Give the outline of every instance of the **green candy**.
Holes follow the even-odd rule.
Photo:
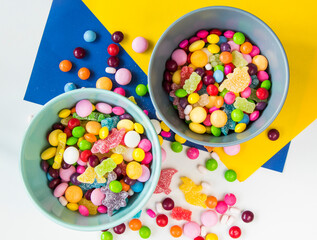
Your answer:
[[[222,65],[217,65],[214,67],[214,71],[218,70],[222,70],[220,71],[224,72],[224,66]]]
[[[86,117],[82,117],[78,116],[78,114],[77,113],[73,113],[73,117],[78,119],[81,120],[88,120],[101,122],[103,119],[111,117],[111,115],[107,114],[98,113],[96,112],[92,112],[91,114]]]
[[[135,88],[136,93],[138,96],[142,96],[146,95],[146,94],[148,91],[147,87],[143,84],[139,84],[138,86],[137,84],[136,90]]]
[[[251,99],[247,99],[247,101],[249,101],[251,103],[255,104],[255,101]]]
[[[83,136],[84,136],[85,132],[85,128],[81,126],[76,126],[78,127],[73,128],[72,133],[73,136],[77,138],[79,138]]]
[[[234,104],[233,104],[236,109],[234,111],[238,109],[241,111],[248,113],[252,113],[253,112],[255,108],[255,104],[244,98],[239,97],[238,96],[235,100]],[[237,121],[235,122],[239,122],[241,120]],[[235,121],[234,119],[232,118],[234,121]]]
[[[54,162],[54,158],[50,158],[52,159],[47,160],[48,164],[51,166],[52,166]]]
[[[222,92],[220,92],[219,96],[220,96],[224,97],[226,94],[226,93],[230,92],[225,88]]]
[[[122,185],[119,181],[115,180],[111,182],[110,181],[109,188],[110,190],[115,193],[118,193],[122,191]]]
[[[244,115],[243,111],[239,109],[234,109],[231,114],[231,119],[236,122],[238,122],[242,120],[243,119],[243,115]]]
[[[101,236],[101,240],[113,240],[113,236],[111,232],[107,231],[103,232],[102,232]]]
[[[104,160],[101,163],[95,167],[95,171],[98,176],[101,177],[105,175],[107,173],[113,171],[114,167],[115,169],[117,165],[112,158],[108,158]]]
[[[186,90],[183,89],[179,89],[175,91],[175,95],[180,98],[184,98],[183,97],[187,96],[187,94]]]
[[[71,136],[73,137],[69,137],[66,142],[66,145],[71,146],[76,144],[78,140],[78,139],[79,138],[75,137]]]
[[[177,110],[178,109],[177,105],[173,105],[173,108]]]
[[[232,53],[232,62],[236,67],[240,67],[241,68],[247,66],[248,63],[244,58],[242,54],[242,53],[239,52],[235,50]]]
[[[185,120],[185,123],[189,125],[192,121],[190,120]]]
[[[86,150],[90,150],[92,146],[92,145],[89,141],[85,140],[82,140],[78,145],[79,149],[82,151]]]
[[[219,137],[221,134],[221,129],[214,126],[211,126],[211,132],[214,136]]]
[[[244,43],[245,42],[245,38],[244,34],[240,32],[236,32],[233,37],[233,41],[237,44],[240,45]]]
[[[224,173],[226,174],[224,175],[226,180],[230,182],[232,182],[236,180],[237,179],[237,175],[235,171],[233,170],[228,170]]]
[[[147,226],[142,226],[139,231],[139,234],[141,238],[146,239],[150,237],[151,233],[150,227],[149,229]]]
[[[270,80],[266,80],[261,83],[261,88],[264,88],[268,90],[271,88],[271,81]]]
[[[178,153],[182,151],[183,149],[183,148],[182,144],[176,141],[171,144],[171,148],[174,152]]]
[[[208,159],[205,164],[206,168],[210,171],[213,171],[217,169],[218,168],[218,164],[216,160],[214,159]]]

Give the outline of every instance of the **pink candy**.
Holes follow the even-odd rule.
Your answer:
[[[150,151],[152,146],[151,142],[147,139],[143,139],[139,142],[138,147],[142,149],[146,152],[149,152]]]
[[[142,160],[142,164],[149,164],[153,159],[152,153],[150,152],[146,152],[145,155],[144,159]]]
[[[225,203],[229,206],[233,206],[236,202],[236,198],[234,194],[230,193],[229,193],[225,195],[224,199]]]
[[[217,205],[215,209],[219,214],[224,214],[228,209],[228,205],[223,201],[218,201]]]
[[[269,79],[269,76],[267,72],[263,71],[259,71],[257,74],[257,77],[260,82],[262,82]]]
[[[65,192],[68,187],[68,184],[66,183],[60,183],[54,190],[53,195],[57,198],[58,198],[64,195]]]
[[[233,35],[236,33],[234,31],[228,30],[226,31],[225,31],[223,35],[227,38],[233,38]]]
[[[181,48],[185,48],[187,45],[188,47],[189,41],[186,39],[184,40],[179,43],[179,47]]]
[[[244,98],[249,98],[251,94],[251,89],[252,88],[248,87],[244,89],[240,94],[241,97]]]
[[[164,137],[168,138],[171,137],[171,132],[169,132],[161,131],[161,136]]]
[[[209,34],[210,33],[206,30],[201,30],[197,32],[196,36],[200,38],[206,38]]]
[[[200,38],[195,36],[193,38],[192,36],[189,40],[189,44],[190,44],[198,40],[200,40]]]
[[[107,207],[103,205],[100,205],[97,209],[98,212],[104,214],[102,213],[107,213]]]
[[[172,54],[171,58],[176,62],[178,66],[180,66],[184,65],[187,61],[187,56],[186,52],[182,49],[179,49],[175,50]]]
[[[86,117],[92,112],[93,108],[93,107],[90,101],[88,100],[80,100],[76,105],[76,112],[78,115],[78,116],[82,117]]]
[[[207,114],[207,116],[205,120],[203,122],[204,125],[207,126],[211,126],[212,125],[210,119],[210,115],[212,114]]]
[[[200,227],[198,223],[191,221],[190,221],[185,224],[184,223],[183,229],[184,235],[192,239],[193,239],[200,235]]]
[[[228,155],[232,156],[237,155],[240,151],[240,145],[238,144],[239,145],[235,145],[224,147],[223,148],[224,152]]]
[[[231,48],[231,52],[236,51],[240,51],[240,46],[233,41],[232,40],[227,42],[230,46]]]
[[[97,103],[96,105],[96,109],[100,112],[106,114],[111,114],[112,112],[112,108],[109,104],[105,103]]]
[[[125,113],[125,110],[121,107],[117,107],[119,106],[112,108],[112,112],[116,115],[121,115]]]
[[[217,224],[218,220],[218,217],[216,212],[212,210],[208,210],[208,211],[203,212],[201,216],[201,222],[204,226],[209,227],[211,227]]]
[[[125,68],[121,68],[118,70],[117,71],[115,75],[115,79],[118,84],[122,85],[126,85],[130,83],[132,78],[131,72],[127,69]]]
[[[150,175],[150,170],[145,165],[141,165],[142,169],[142,173],[141,178],[140,176],[137,180],[140,182],[144,182],[148,181],[148,178],[149,180],[151,173]]]
[[[163,163],[166,159],[166,151],[161,147],[162,161]]]
[[[60,178],[64,181],[68,182],[70,181],[70,177],[74,172],[75,174],[76,170],[74,166],[71,166],[67,169],[60,168],[59,171]]]
[[[259,111],[255,110],[257,111],[252,112],[250,115],[250,121],[256,121],[259,117],[260,114]]]
[[[135,52],[140,53],[141,53],[145,52],[148,48],[148,42],[145,38],[141,37],[137,37],[133,40],[132,44],[132,48]]]
[[[249,63],[253,62],[252,61],[252,57],[248,54],[242,54],[244,59]]]
[[[148,117],[148,113],[150,113],[146,110],[143,110],[143,111]]]
[[[213,107],[209,109],[209,113],[211,113],[217,110],[219,110],[219,108],[215,107]]]
[[[84,166],[79,166],[81,165],[77,166],[76,172],[80,174],[84,173],[86,169]]]
[[[88,163],[83,161],[79,158],[77,161],[77,164],[81,166],[86,166],[87,164]]]
[[[224,70],[225,75],[229,75],[228,74],[233,72],[233,69],[231,65],[225,65]]]
[[[196,159],[199,157],[199,150],[196,148],[192,147],[187,150],[187,154],[188,158],[193,159],[191,160]]]
[[[252,58],[255,56],[260,54],[260,50],[257,46],[253,45],[252,51],[249,53]]]
[[[116,88],[112,91],[123,96],[125,96],[125,90],[123,88],[119,87],[117,88]]]
[[[146,213],[152,218],[155,218],[156,217],[156,213],[151,209],[147,209]]]
[[[89,216],[89,211],[87,207],[82,205],[79,205],[79,206],[78,210],[81,215],[85,216]]]
[[[227,92],[224,97],[224,100],[226,104],[230,105],[234,103],[236,97],[234,93],[232,92]]]
[[[102,201],[105,197],[105,194],[101,192],[100,188],[97,188],[93,190],[91,194],[91,201],[94,205],[98,206],[102,205]]]

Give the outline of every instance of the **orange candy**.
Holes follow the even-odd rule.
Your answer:
[[[98,79],[96,83],[96,88],[107,90],[109,90],[109,92],[112,88],[112,84],[113,86],[111,79],[110,79],[107,77],[102,77]]]
[[[219,57],[219,59],[222,63],[227,64],[231,63],[232,61],[232,54],[229,52],[222,52]]]
[[[191,63],[195,66],[198,67],[204,67],[208,62],[208,58],[207,54],[203,51],[202,50],[198,50],[194,52],[193,52],[190,58]]]
[[[217,205],[217,198],[213,196],[208,196],[205,203],[206,203],[207,207],[212,209],[216,207]]]
[[[68,60],[64,60],[60,62],[59,67],[61,71],[66,72],[70,71],[72,67],[72,63]]]
[[[129,228],[133,231],[138,231],[142,226],[142,224],[140,220],[138,219],[132,219],[129,223]]]
[[[127,192],[130,188],[130,186],[129,185],[125,183],[123,179],[121,179],[120,182],[122,186],[122,191],[126,191]]]
[[[81,188],[79,186],[73,185],[67,188],[65,192],[65,197],[68,202],[73,203],[77,203],[81,200],[83,196],[83,192]]]
[[[91,133],[86,133],[84,136],[85,140],[87,140],[89,142],[93,143],[97,141],[97,139],[95,135]]]
[[[74,106],[71,110],[71,113],[75,113],[76,112],[76,108]]]
[[[101,124],[99,122],[93,121],[89,121],[86,125],[86,130],[87,132],[92,134],[95,135],[99,135],[99,132],[101,128]]]
[[[218,128],[220,128],[224,126],[227,122],[227,116],[225,112],[221,110],[217,110],[213,112],[212,112],[210,116],[210,121],[212,125]]]
[[[224,100],[222,96],[217,96],[215,99],[215,107],[220,108],[223,106],[224,102]]]
[[[78,77],[83,80],[87,80],[90,76],[90,70],[88,68],[82,67],[84,68],[80,68],[78,72]]]
[[[241,53],[246,54],[248,54],[252,51],[253,47],[251,43],[250,42],[247,42],[243,43],[240,47],[240,49]]]
[[[180,237],[182,234],[182,228],[180,226],[176,225],[175,225],[171,227],[170,232],[171,235],[176,238]]]

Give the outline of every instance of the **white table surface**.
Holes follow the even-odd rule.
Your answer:
[[[0,159],[1,163],[0,172],[1,185],[0,210],[0,240],[17,239],[47,240],[66,239],[84,240],[89,239],[99,239],[100,232],[79,232],[63,228],[47,219],[36,209],[27,194],[20,176],[19,167],[19,153],[23,135],[28,125],[28,116],[39,111],[42,106],[23,101],[24,95],[52,1],[35,0],[25,1],[12,1],[0,0],[0,36],[1,47],[0,58],[1,86],[0,101],[1,107],[0,130]],[[238,182],[230,183],[226,182],[223,176],[226,167],[220,162],[218,170],[211,174],[201,176],[196,167],[199,163],[203,163],[210,155],[205,152],[201,152],[199,159],[193,161],[187,158],[184,151],[178,154],[172,152],[167,141],[163,145],[167,152],[167,159],[162,168],[174,167],[180,170],[174,177],[171,186],[173,190],[170,196],[176,201],[177,205],[194,210],[193,220],[198,221],[202,208],[191,206],[185,202],[183,195],[177,187],[180,182],[179,176],[190,176],[197,184],[201,181],[209,181],[212,187],[210,191],[205,192],[220,198],[227,192],[235,193],[238,199],[237,206],[243,209],[251,209],[255,214],[255,221],[249,224],[244,224],[240,219],[236,224],[242,228],[243,240],[292,239],[316,239],[317,231],[316,223],[317,209],[316,205],[317,193],[317,178],[316,174],[317,164],[317,121],[315,121],[293,140],[291,145],[283,174],[261,168],[243,183]],[[168,232],[171,225],[178,223],[174,220],[170,221],[169,225],[162,230],[157,227],[154,220],[149,218],[144,212],[141,218],[142,222],[152,229],[151,239],[173,239]],[[208,231],[218,233],[220,239],[231,239],[228,235],[228,227],[219,224]],[[123,236],[114,235],[114,239],[141,239],[137,233],[128,229]],[[152,197],[147,207],[154,207],[154,202],[162,200],[165,196],[161,194]],[[189,239],[183,236],[179,239]]]

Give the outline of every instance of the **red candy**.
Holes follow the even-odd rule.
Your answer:
[[[72,136],[72,130],[67,126],[66,128],[65,126],[64,133],[66,133],[67,137],[68,138]]]
[[[200,90],[201,90],[201,89],[203,85],[203,81],[200,81],[198,85],[197,86],[196,90],[194,91],[196,92]]]
[[[205,239],[201,236],[197,236],[197,237],[193,239],[195,240],[203,240]]]
[[[163,192],[168,195],[171,191],[169,188],[173,175],[178,171],[175,169],[162,169],[161,172],[160,177],[158,183],[154,192],[154,194],[162,193]]]
[[[115,56],[118,55],[119,51],[119,46],[115,44],[110,44],[107,49],[107,51],[111,56]]]
[[[264,88],[259,88],[258,90],[257,88],[256,95],[260,100],[264,100],[268,98],[269,94],[268,90]]]
[[[191,221],[191,217],[192,213],[190,210],[185,209],[181,207],[174,207],[171,214],[171,217],[176,220],[182,220]]]
[[[79,120],[75,118],[71,118],[68,122],[68,128],[71,130],[76,127],[79,126],[80,126],[80,120]]]
[[[215,34],[219,36],[221,36],[222,32],[218,29],[212,29],[210,32],[210,34]]]
[[[211,84],[209,86],[208,84],[206,91],[207,89],[207,93],[211,96],[217,96],[218,94],[218,89],[215,85]]]
[[[111,131],[111,132],[106,139],[101,139],[94,143],[94,144],[91,150],[92,153],[99,153],[99,152],[103,154],[108,152],[110,149],[114,148],[119,145],[125,134],[125,129],[123,128],[118,131],[115,127]]]
[[[187,66],[183,66],[185,67],[182,67],[180,75],[181,77],[181,85],[182,87],[185,83],[185,79],[186,80],[190,78],[190,76],[194,70],[193,69],[193,68]]]
[[[156,217],[156,222],[159,227],[165,227],[168,223],[168,218],[165,214],[161,214]]]
[[[80,158],[83,162],[87,162],[89,157],[93,154],[92,153],[90,150],[84,150],[82,153],[81,151]]]
[[[229,234],[232,238],[236,238],[235,239],[240,237],[241,235],[241,230],[238,226],[234,226],[230,228],[229,230]]]

